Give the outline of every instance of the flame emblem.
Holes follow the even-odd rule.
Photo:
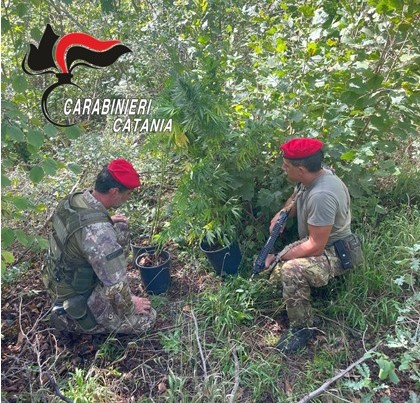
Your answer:
[[[93,68],[100,68],[109,66],[115,62],[120,56],[132,51],[118,40],[99,40],[88,34],[79,32],[70,33],[60,37],[55,34],[50,24],[47,24],[46,28],[37,48],[34,44],[30,44],[30,50],[24,57],[22,64],[23,71],[30,75],[51,74],[55,74],[58,81],[53,84],[44,91],[41,101],[41,105],[43,113],[47,120],[57,126],[64,127],[72,126],[72,124],[63,124],[55,122],[51,119],[47,106],[47,100],[52,91],[58,87],[64,85],[72,85],[80,89],[79,86],[71,81],[73,76],[72,71],[78,66],[83,66]]]

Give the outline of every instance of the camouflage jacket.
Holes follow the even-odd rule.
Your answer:
[[[123,248],[119,242],[115,228],[111,220],[84,225],[77,236],[73,236],[66,248],[67,266],[71,266],[76,276],[79,264],[70,263],[79,261],[92,268],[95,286],[95,304],[89,306],[96,317],[106,311],[111,311],[120,316],[129,315],[134,312],[134,305],[132,301],[130,289],[128,284],[126,268],[126,257]],[[86,206],[86,208],[102,212],[106,211],[103,205],[87,189],[84,193],[76,195],[75,203]]]
[[[110,222],[106,223],[97,223],[86,226],[82,230],[82,243],[81,248],[85,257],[91,265],[101,284],[99,285],[102,289],[105,303],[107,302],[113,306],[114,310],[118,315],[131,314],[134,312],[134,305],[132,301],[130,289],[128,284],[126,268],[127,264],[123,248],[118,242],[116,232]],[[88,205],[94,209],[104,209],[103,205],[93,197],[90,191],[85,191],[83,196]]]

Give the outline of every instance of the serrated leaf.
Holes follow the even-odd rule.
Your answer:
[[[1,240],[2,248],[7,248],[14,240],[14,233],[13,229],[7,228],[2,228],[1,231]]]
[[[39,149],[42,145],[44,141],[44,136],[42,132],[38,130],[29,130],[27,137],[27,142],[36,148]]]
[[[41,166],[36,166],[32,168],[29,174],[29,176],[30,180],[34,183],[39,183],[43,178],[45,174],[44,175],[44,171]]]

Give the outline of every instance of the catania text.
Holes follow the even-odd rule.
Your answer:
[[[78,115],[82,116],[91,115],[124,115],[130,117],[124,118],[119,117],[114,120],[113,128],[113,132],[172,132],[172,119],[138,118],[139,115],[149,115],[151,111],[152,100],[148,99],[128,98],[106,99],[94,99],[88,98],[75,100],[70,98],[64,102],[64,115]]]

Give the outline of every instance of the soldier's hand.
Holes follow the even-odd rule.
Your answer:
[[[113,223],[122,222],[126,223],[128,222],[128,218],[125,216],[121,214],[116,214],[111,217],[111,221],[112,219]]]
[[[279,218],[281,213],[284,212],[284,209],[282,209],[273,217],[270,223],[269,231],[270,235],[276,223]],[[282,234],[284,228],[281,231]]]
[[[269,268],[272,263],[275,259],[275,255],[273,254],[269,254],[265,260],[265,268]]]
[[[133,304],[134,302],[135,312],[137,314],[145,314],[149,313],[151,307],[151,303],[150,302],[147,298],[143,298],[135,296],[132,296]]]

